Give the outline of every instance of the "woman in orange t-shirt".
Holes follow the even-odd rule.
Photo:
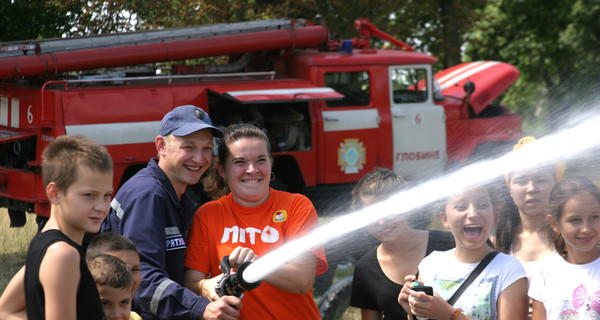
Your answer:
[[[262,256],[289,241],[305,234],[317,226],[318,220],[314,207],[306,196],[270,189],[272,163],[269,140],[263,131],[249,124],[236,124],[225,129],[225,137],[219,142],[216,168],[205,181],[205,189],[209,192],[223,190],[232,191],[216,200],[205,204],[196,213],[190,230],[186,253],[184,285],[198,294],[211,300],[218,298],[214,290],[216,279],[221,273],[219,265],[222,258],[229,254],[229,264],[233,268]],[[312,289],[315,276],[326,271],[327,264],[323,247],[306,251],[265,277],[259,287],[244,293],[240,319],[320,319],[319,311],[312,297]]]

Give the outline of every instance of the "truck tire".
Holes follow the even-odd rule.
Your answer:
[[[353,276],[351,275],[336,282],[324,295],[318,304],[320,314],[323,320],[333,320],[342,319],[343,315],[350,303],[351,292]]]
[[[12,209],[8,209],[8,212],[10,220],[10,227],[12,228],[23,227],[26,223],[27,219],[26,218],[25,211]]]

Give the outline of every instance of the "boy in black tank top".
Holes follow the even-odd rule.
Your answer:
[[[51,206],[51,215],[43,230],[32,239],[27,256],[25,272],[25,290],[27,318],[31,320],[42,319],[105,319],[103,310],[94,280],[87,267],[84,252],[81,246],[85,232],[97,233],[102,222],[108,213],[113,187],[113,167],[111,158],[106,149],[99,144],[82,136],[59,136],[47,146],[43,153],[42,176],[47,196]]]

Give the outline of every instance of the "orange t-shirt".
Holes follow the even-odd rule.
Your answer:
[[[270,198],[260,206],[250,208],[241,206],[234,201],[231,194],[203,205],[195,214],[189,234],[185,263],[186,267],[214,276],[220,274],[219,265],[222,257],[230,254],[237,246],[249,247],[260,257],[282,245],[287,241],[306,234],[318,225],[318,220],[314,206],[305,196],[270,189]],[[320,319],[320,314],[310,292],[305,294],[288,293],[264,282],[257,289],[246,291],[243,298],[240,319]],[[309,251],[317,258],[317,275],[327,271],[327,263],[323,247]]]

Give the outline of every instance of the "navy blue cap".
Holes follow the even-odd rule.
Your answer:
[[[164,116],[161,122],[161,126],[158,132],[159,135],[164,136],[171,134],[178,136],[185,136],[197,131],[204,129],[211,129],[214,136],[221,138],[224,136],[222,131],[215,127],[208,115],[204,110],[192,105],[184,105],[175,108]]]

